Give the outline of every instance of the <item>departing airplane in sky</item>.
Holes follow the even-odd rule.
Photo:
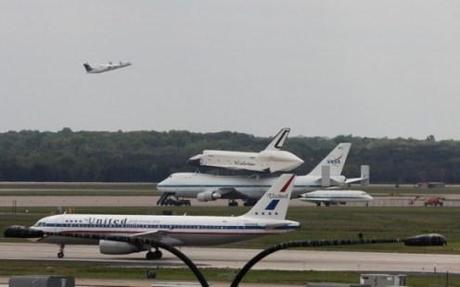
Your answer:
[[[200,154],[193,156],[189,159],[189,163],[193,165],[214,167],[238,170],[246,170],[251,171],[273,173],[275,172],[290,171],[296,168],[302,164],[303,160],[290,152],[281,150],[290,131],[290,128],[282,128],[276,135],[265,149],[259,152],[244,152],[236,151],[214,150],[205,150]]]
[[[373,200],[373,197],[364,191],[356,190],[318,190],[306,193],[301,195],[299,199],[303,201],[311,202],[317,204],[319,207],[322,203],[326,206],[341,204],[345,204],[348,202],[368,202]]]
[[[127,215],[68,214],[53,215],[41,219],[34,225],[28,228],[21,226],[11,226],[5,230],[5,237],[16,237],[36,239],[37,242],[58,244],[60,248],[58,255],[59,259],[64,256],[64,245],[69,244],[98,244],[101,254],[128,254],[136,252],[147,251],[146,259],[159,259],[162,255],[161,250],[151,251],[152,246],[140,245],[134,245],[128,242],[75,238],[59,236],[55,233],[63,233],[84,235],[91,234],[130,236],[134,238],[148,238],[175,246],[193,246],[221,244],[251,239],[259,236],[285,233],[301,227],[297,221],[285,220],[293,187],[295,175],[289,174],[283,174],[275,181],[273,185],[257,203],[246,213],[240,216],[185,216]]]
[[[126,67],[132,65],[130,62],[121,62],[121,60],[118,64],[114,64],[111,62],[109,62],[109,64],[98,65],[97,67],[93,67],[88,64],[89,63],[84,63],[83,65],[87,73],[101,73],[117,69]]]
[[[157,189],[163,193],[158,203],[161,204],[161,200],[171,195],[179,197],[197,198],[200,201],[210,201],[220,199],[243,199],[248,205],[252,205],[256,200],[263,196],[266,191],[277,179],[277,177],[267,176],[226,176],[188,172],[190,173],[174,173],[164,180],[157,184]],[[351,143],[339,143],[309,174],[296,177],[293,194],[293,198],[297,197],[306,192],[323,188],[338,186],[367,179],[369,174],[362,174],[360,178],[354,178],[348,179],[341,175],[343,168],[351,146]],[[326,176],[329,182],[326,187],[323,181],[323,170],[324,166],[328,168],[329,175]]]

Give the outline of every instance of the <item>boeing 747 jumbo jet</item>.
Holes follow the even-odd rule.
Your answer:
[[[222,244],[251,239],[259,236],[285,233],[299,228],[299,222],[285,220],[295,177],[295,175],[283,174],[275,181],[273,185],[249,212],[240,216],[185,216],[118,215],[70,214],[64,214],[51,216],[40,219],[36,224],[28,228],[20,226],[11,226],[5,230],[5,237],[35,238],[37,242],[58,244],[60,248],[58,255],[59,259],[64,256],[64,245],[69,244],[98,244],[101,254],[126,254],[148,250],[145,259],[159,259],[163,255],[157,248],[155,252],[150,251],[151,246],[139,246],[126,242],[65,237],[56,235],[56,233],[81,234],[98,234],[128,236],[153,239],[174,246],[192,246]]]
[[[197,198],[200,201],[210,201],[220,199],[230,199],[229,205],[235,205],[234,199],[241,199],[245,200],[246,205],[251,205],[264,194],[269,187],[273,185],[278,177],[248,176],[224,176],[208,174],[194,173],[174,173],[157,185],[157,189],[162,192],[162,196],[159,201],[159,205],[167,196],[173,195],[179,197]],[[351,143],[340,143],[337,147],[332,150],[309,174],[296,177],[293,194],[293,197],[298,197],[303,193],[321,188],[326,188],[359,181],[368,178],[368,174],[362,174],[360,178],[346,179],[341,173],[350,149]],[[326,177],[329,182],[326,187],[322,181],[324,177],[323,170],[324,166],[328,167],[329,173]]]
[[[282,128],[276,135],[265,149],[259,152],[247,152],[216,150],[205,150],[200,154],[194,156],[189,159],[189,163],[193,165],[214,167],[238,170],[246,170],[250,171],[272,173],[285,171],[290,171],[296,168],[302,164],[303,160],[290,152],[282,150],[281,149],[290,131],[290,128]]]
[[[84,63],[83,65],[87,73],[101,73],[117,69],[126,67],[132,65],[130,62],[121,62],[121,60],[118,64],[114,64],[111,62],[108,63],[110,64],[100,65],[96,66],[98,67],[93,67],[88,64],[89,63]]]

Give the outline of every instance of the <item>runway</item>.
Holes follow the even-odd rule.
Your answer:
[[[435,270],[439,272],[460,273],[460,255],[422,254],[392,253],[357,252],[316,251],[306,250],[284,250],[271,255],[255,265],[253,269],[272,270],[287,270],[302,271],[306,270],[327,271],[354,271],[387,272],[431,272]],[[143,259],[144,253],[114,256],[99,254],[98,246],[90,246],[72,245],[65,248],[65,258],[59,260],[78,261],[87,261],[113,263],[115,265],[144,266],[180,267],[184,265],[171,254],[164,252],[164,258],[156,261],[147,261]],[[201,268],[241,268],[246,262],[261,250],[254,249],[216,248],[199,248],[188,247],[180,249]],[[58,249],[56,245],[32,243],[0,243],[0,259],[35,260],[42,262],[48,260],[57,260],[56,255]]]
[[[0,196],[0,207],[12,207],[15,203],[17,207],[84,207],[88,206],[95,207],[110,207],[115,206],[138,207],[155,206],[159,196]],[[376,197],[373,201],[368,204],[369,207],[400,206],[409,206],[413,196],[384,196],[380,197]],[[192,206],[228,206],[228,200],[219,200],[207,202],[201,202],[195,199],[190,199]],[[444,202],[445,207],[451,207],[460,206],[460,195],[439,195],[450,199]],[[289,206],[315,206],[315,204],[301,201],[297,199],[292,199]],[[345,206],[365,206],[365,203],[354,203],[350,202]],[[423,206],[423,201],[418,201],[412,206]],[[239,201],[239,205],[242,206],[242,201]]]

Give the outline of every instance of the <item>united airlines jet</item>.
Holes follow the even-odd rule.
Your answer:
[[[64,214],[51,216],[40,219],[36,224],[28,228],[21,226],[11,226],[5,230],[5,237],[17,237],[34,239],[38,242],[59,244],[60,248],[58,258],[64,257],[64,247],[68,244],[98,244],[101,254],[127,254],[136,252],[147,251],[146,259],[159,259],[163,255],[157,248],[152,253],[150,245],[136,245],[126,242],[108,240],[86,239],[60,236],[55,234],[78,234],[83,235],[94,234],[98,235],[129,236],[136,238],[147,238],[152,239],[175,246],[192,246],[222,244],[251,239],[259,236],[281,234],[299,228],[299,223],[285,219],[292,190],[295,176],[290,174],[283,174],[256,204],[246,214],[239,216],[164,216],[142,215],[105,215],[83,214]]]

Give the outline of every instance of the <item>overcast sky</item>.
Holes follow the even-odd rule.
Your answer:
[[[333,136],[341,134],[376,137],[408,137],[423,138],[432,133],[439,139],[451,138],[460,139],[460,1],[372,1],[368,0],[356,1],[289,1],[247,0],[237,1],[107,0],[103,1],[73,0],[10,1],[0,0],[0,131],[32,129],[57,131],[67,126],[75,130],[155,130],[162,131],[174,129],[208,132],[228,130],[268,136],[285,126],[291,127],[293,135],[318,136]],[[84,61],[94,64],[120,60],[133,62],[132,67],[102,74],[86,74],[82,66]]]

